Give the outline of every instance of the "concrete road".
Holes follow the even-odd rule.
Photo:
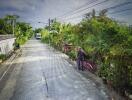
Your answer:
[[[98,89],[98,88],[93,81],[84,77],[75,69],[72,66],[66,59],[67,56],[62,53],[55,51],[54,50],[50,48],[45,44],[40,43],[38,40],[30,40],[22,49],[22,56],[15,59],[11,67],[14,68],[12,71],[8,72],[8,77],[4,77],[4,78],[8,78],[0,81],[0,85],[5,80],[4,84],[0,92],[0,100],[108,100],[108,96],[106,94],[103,90],[104,89]]]

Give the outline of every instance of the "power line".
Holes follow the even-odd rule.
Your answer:
[[[104,3],[109,1],[110,0],[105,0],[97,3],[93,5],[86,8],[85,6],[87,6],[95,2],[95,1],[97,2],[99,0],[96,0],[87,5],[88,4],[86,4],[79,7],[74,10],[68,12],[63,14],[59,19],[66,20],[76,19],[84,15],[85,14],[78,13],[81,12],[82,12],[89,9],[93,7]],[[131,4],[132,2],[128,1],[130,2],[125,2],[118,4],[117,5],[106,8],[104,9],[108,10],[112,10],[123,6]],[[121,10],[110,13],[107,14],[116,14],[127,11],[132,10],[132,8],[128,8],[128,9]],[[65,17],[67,18],[63,18],[66,16],[64,15],[69,15],[69,14],[74,17],[67,16],[69,17],[71,18],[69,18]],[[80,14],[82,15],[74,16],[72,15],[76,15],[74,14]],[[99,12],[98,10],[97,12]]]
[[[65,13],[63,15],[56,17],[58,18],[66,16],[64,15],[69,15],[69,14],[74,12],[85,7],[86,6],[87,6],[99,0],[95,0],[91,2],[86,2],[85,4],[80,6],[81,7],[75,8],[75,9]]]
[[[127,11],[132,10],[132,8],[128,8],[128,9],[121,10],[109,13],[110,14],[115,14]]]
[[[83,9],[79,9],[78,11],[75,12],[75,10],[72,15],[75,15],[76,13],[84,11],[89,9],[93,7],[104,3],[109,1],[110,0],[105,0],[100,2],[99,2],[89,7]]]
[[[109,13],[107,14],[116,14],[127,11],[132,10],[132,8],[128,8],[128,9],[121,10]],[[80,16],[75,16],[70,18],[64,19],[67,20],[76,19],[81,17],[83,15],[78,15]]]
[[[104,9],[110,10],[115,9],[122,6],[127,5],[131,3],[132,3],[132,2],[125,2],[114,6],[108,7],[110,8],[106,8]],[[73,19],[74,18],[83,16],[85,14],[77,16],[74,17],[74,16],[70,18],[60,18],[63,19]],[[98,10],[97,12],[99,12]]]
[[[115,9],[122,6],[127,5],[132,3],[132,2],[126,2],[119,4],[105,9],[109,10],[114,9]]]
[[[83,15],[77,15],[79,16],[75,16],[70,18],[63,19],[61,20],[66,20],[79,18]]]

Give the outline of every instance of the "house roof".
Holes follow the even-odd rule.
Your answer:
[[[15,37],[12,35],[0,35],[0,41],[13,38]]]

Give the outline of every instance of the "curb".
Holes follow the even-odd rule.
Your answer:
[[[1,82],[6,74],[7,74],[11,67],[13,63],[13,60],[18,56],[19,56],[21,50],[13,52],[13,54],[9,57],[10,58],[4,61],[5,62],[0,63],[0,66],[1,64],[3,68],[4,68],[0,75],[2,76],[0,76],[0,80]],[[1,66],[0,68],[1,70]]]

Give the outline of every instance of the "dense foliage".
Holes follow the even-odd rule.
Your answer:
[[[30,24],[23,22],[17,22],[16,25],[15,32],[16,42],[22,45],[23,44],[30,38],[31,38],[32,34],[33,36],[33,31],[31,26],[30,25]]]
[[[90,15],[86,16],[79,24],[75,25],[67,24],[63,24],[59,22],[55,21],[51,24],[51,29],[56,31],[47,32],[49,31],[45,29],[43,30],[42,31],[42,41],[45,42],[49,43],[53,46],[59,49],[63,48],[63,44],[66,43],[73,45],[74,47],[79,46],[83,48],[87,53],[89,55],[89,59],[92,60],[97,63],[98,67],[98,72],[97,70],[98,75],[108,82],[110,82],[113,87],[118,90],[123,92],[128,89],[132,90],[132,39],[132,30],[129,26],[125,25],[123,25],[112,19],[106,16],[105,12],[103,11],[98,15],[100,16],[95,16],[95,12]],[[76,54],[75,49],[73,49],[68,53],[70,57],[75,58]]]
[[[14,35],[16,39],[16,43],[23,44],[32,36],[33,32],[31,25],[27,23],[23,22],[19,22],[16,20],[20,17],[16,15],[8,15],[3,18],[0,18],[0,35],[6,35],[10,34]]]

